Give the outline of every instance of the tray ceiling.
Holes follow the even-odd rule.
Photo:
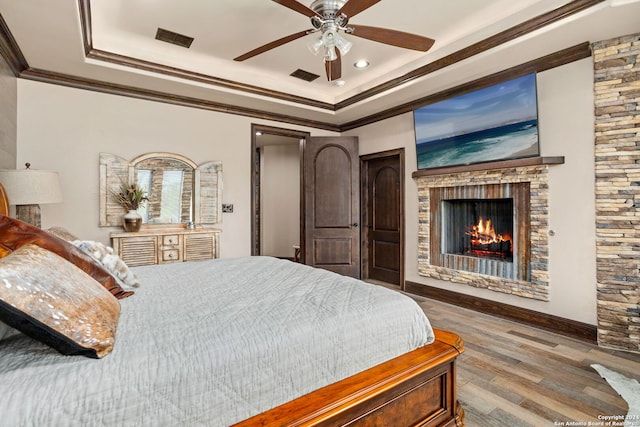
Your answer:
[[[339,125],[389,110],[393,107],[583,42],[600,40],[639,31],[640,2],[636,0],[587,1],[527,0],[469,0],[459,1],[389,0],[380,1],[351,19],[352,24],[381,27],[418,34],[435,39],[435,45],[427,52],[417,52],[346,35],[353,44],[352,50],[342,57],[343,72],[341,85],[326,81],[323,59],[311,54],[306,45],[318,35],[308,35],[242,62],[232,59],[263,44],[312,27],[307,17],[269,0],[236,0],[230,1],[176,0],[0,0],[0,13],[28,65],[23,77],[32,78],[41,71],[75,79],[132,87],[145,91],[240,108],[259,116],[262,112],[332,125]],[[157,40],[155,36],[159,27],[194,39],[189,48]],[[310,82],[290,76],[297,69],[321,76]],[[482,49],[484,42],[510,31],[510,37]],[[361,59],[369,61],[370,67],[358,70],[352,64]],[[529,28],[530,22],[543,22],[539,27]],[[312,0],[300,0],[307,7]],[[429,65],[442,64],[430,70]]]

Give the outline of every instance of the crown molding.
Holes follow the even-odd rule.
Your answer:
[[[0,15],[0,54],[6,61],[15,76],[19,77],[22,72],[28,68],[28,64],[18,45],[1,14]]]

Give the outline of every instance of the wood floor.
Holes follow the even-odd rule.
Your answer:
[[[467,427],[522,427],[529,426],[538,427],[560,425],[595,425],[588,422],[598,422],[598,415],[623,415],[627,413],[627,404],[589,365],[596,363],[640,381],[640,355],[603,349],[591,344],[480,313],[420,297],[414,297],[427,314],[434,327],[454,332],[461,336],[465,343],[465,353],[459,357],[457,390],[460,401],[465,411],[465,423]]]

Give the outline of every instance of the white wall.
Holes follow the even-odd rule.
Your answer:
[[[62,205],[42,205],[42,226],[63,225],[84,238],[106,242],[111,229],[98,227],[98,153],[105,151],[129,158],[151,151],[171,151],[184,155],[199,163],[210,160],[222,160],[224,186],[223,203],[234,203],[234,213],[223,214],[221,252],[223,257],[250,255],[250,127],[252,122],[287,128],[309,131],[316,137],[332,133],[289,125],[68,88],[18,79],[18,144],[17,163],[31,162],[34,168],[60,171],[65,201]],[[413,119],[409,113],[345,133],[359,136],[361,155],[402,147],[406,149],[406,254],[405,273],[407,280],[518,306],[596,325],[594,181],[593,160],[593,75],[591,57],[577,62],[540,73],[538,79],[541,151],[544,156],[563,155],[566,159],[565,165],[550,166],[550,224],[556,235],[550,239],[550,302],[542,302],[422,277],[417,274],[417,189],[411,175],[416,167]]]
[[[565,164],[550,166],[550,227],[556,234],[550,238],[550,302],[543,302],[423,277],[417,274],[417,237],[418,221],[417,186],[410,174],[417,169],[412,113],[410,113],[350,131],[349,135],[359,135],[361,155],[404,147],[406,159],[405,212],[406,225],[405,274],[406,280],[497,301],[591,324],[596,324],[595,222],[594,152],[593,74],[591,57],[540,73],[537,77],[541,156],[565,156]]]
[[[299,144],[288,144],[268,145],[262,146],[261,167],[261,190],[263,195],[261,199],[261,245],[261,254],[270,256],[283,257],[294,257],[293,245],[299,245],[300,235],[300,152]]]
[[[249,256],[251,243],[250,170],[251,123],[255,123],[284,128],[308,131],[315,135],[336,135],[330,132],[256,119],[76,89],[18,79],[18,141],[17,164],[29,161],[34,169],[56,170],[60,174],[64,204],[42,206],[42,226],[62,225],[83,238],[109,243],[109,233],[115,228],[102,228],[98,227],[99,152],[108,152],[130,159],[147,152],[160,151],[174,152],[188,157],[197,163],[213,160],[221,160],[223,165],[223,203],[233,203],[235,212],[223,214],[221,241],[221,257]]]

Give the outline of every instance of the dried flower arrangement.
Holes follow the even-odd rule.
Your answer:
[[[126,210],[136,210],[149,200],[146,192],[143,188],[139,187],[137,183],[129,183],[123,181],[117,190],[112,190],[113,199]]]

